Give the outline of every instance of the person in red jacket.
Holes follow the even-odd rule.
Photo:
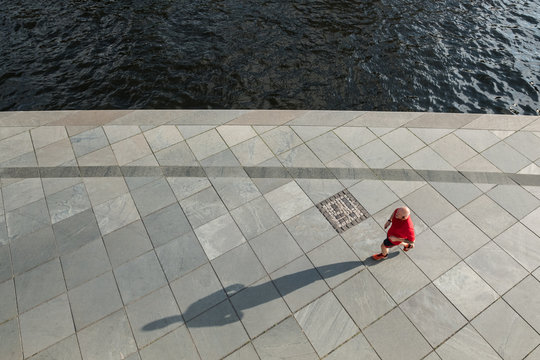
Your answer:
[[[387,233],[387,237],[381,245],[381,252],[372,256],[373,260],[382,260],[388,256],[389,249],[400,244],[404,243],[403,251],[407,251],[413,248],[415,239],[414,225],[410,217],[410,210],[406,207],[401,207],[394,210],[392,216],[385,224],[384,229],[391,225]]]

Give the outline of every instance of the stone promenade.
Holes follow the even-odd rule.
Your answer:
[[[304,111],[155,111],[117,111],[0,112],[0,360],[217,359],[435,360],[540,359],[540,117],[466,114]],[[397,248],[381,263],[370,259],[386,236],[382,226],[396,207],[406,205],[411,209],[417,236],[415,249],[406,253]]]

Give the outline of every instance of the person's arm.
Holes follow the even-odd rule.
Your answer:
[[[385,229],[389,228],[387,227],[390,226],[392,222],[392,218],[393,218],[396,211],[396,209],[392,214],[391,216],[386,222],[384,226],[384,230]]]

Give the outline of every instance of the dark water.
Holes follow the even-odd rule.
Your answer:
[[[402,0],[289,0],[225,0],[221,1],[135,0],[116,1],[64,0],[0,0],[0,110],[148,108],[245,108],[390,110],[537,114],[540,104],[540,0],[450,0],[446,1]]]

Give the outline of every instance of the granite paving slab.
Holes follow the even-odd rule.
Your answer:
[[[495,351],[481,336],[471,325],[467,325],[459,331],[451,338],[435,350],[442,360],[456,360],[465,359],[469,360],[480,359],[498,360],[502,359]]]
[[[200,358],[188,332],[185,326],[182,326],[162,337],[140,351],[140,355],[143,360],[161,359],[164,360],[199,360]]]

